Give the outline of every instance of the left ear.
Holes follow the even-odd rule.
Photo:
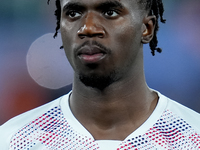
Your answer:
[[[142,36],[141,41],[144,45],[145,44],[149,43],[152,39],[154,35],[154,30],[156,21],[156,17],[154,15],[152,16],[146,16],[143,21],[142,32]]]

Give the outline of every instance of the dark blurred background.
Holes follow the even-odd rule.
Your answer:
[[[1,0],[0,11],[0,125],[12,117],[48,102],[68,92],[71,88],[72,79],[68,77],[73,76],[68,66],[64,67],[60,64],[67,64],[68,62],[63,60],[64,51],[59,49],[59,43],[56,49],[51,35],[55,30],[56,22],[53,12],[55,8],[53,0],[48,6],[45,0]],[[200,113],[200,31],[199,27],[200,21],[200,1],[194,0],[163,0],[165,5],[165,13],[164,15],[167,20],[166,24],[160,25],[160,29],[158,33],[159,46],[163,48],[163,52],[153,57],[150,52],[148,45],[145,45],[145,70],[148,85],[152,88],[158,90],[162,93],[196,111]],[[61,43],[59,35],[55,42]],[[44,35],[51,36],[52,40],[47,39]],[[56,83],[60,81],[64,84]],[[38,57],[38,51],[41,52]],[[50,81],[53,83],[47,85]],[[48,42],[50,46],[46,46]]]

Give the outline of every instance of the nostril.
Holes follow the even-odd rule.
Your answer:
[[[104,34],[98,34],[97,36],[100,38],[104,38]]]
[[[83,39],[83,38],[87,37],[91,38],[94,37],[103,38],[105,36],[105,32],[103,27],[96,25],[94,22],[90,23],[92,22],[88,23],[83,26],[79,29],[77,33],[79,38]]]
[[[86,35],[82,34],[78,34],[79,38],[81,39],[85,38]]]

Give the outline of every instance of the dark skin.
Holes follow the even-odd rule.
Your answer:
[[[155,108],[158,100],[158,97],[156,93],[149,89],[146,83],[143,66],[143,44],[149,43],[152,39],[154,28],[155,16],[148,16],[146,11],[141,9],[141,6],[134,0],[61,0],[61,6],[62,10],[61,19],[61,32],[64,48],[67,56],[75,72],[72,93],[70,97],[70,107],[72,112],[79,122],[91,133],[95,140],[123,140],[145,122],[151,114]],[[100,87],[93,85],[87,85],[80,80],[80,76],[84,76],[90,78],[91,76],[100,77],[109,77],[112,79],[110,83],[100,88]],[[86,45],[81,46],[85,41]]]

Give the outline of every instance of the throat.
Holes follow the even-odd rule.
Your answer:
[[[139,111],[135,112],[130,110],[131,108],[126,107],[126,110],[122,104],[121,103],[120,107],[124,108],[120,110],[120,108],[116,106],[114,106],[116,104],[109,104],[107,103],[104,107],[103,109],[102,106],[98,106],[94,111],[90,108],[85,109],[81,114],[83,115],[78,114],[75,112],[73,112],[74,115],[79,121],[90,133],[94,138],[96,140],[118,140],[122,141],[142,125],[151,114],[152,112]],[[113,106],[109,106],[109,105],[113,105]],[[83,114],[84,111],[84,116]]]
[[[97,92],[91,96],[91,91],[87,92],[83,92],[87,94],[77,93],[76,89],[73,92],[70,99],[70,107],[73,114],[80,123],[93,135],[94,139],[99,140],[123,140],[142,125],[149,117],[152,113],[156,106],[158,101],[158,96],[155,92],[148,89],[142,92],[137,90],[126,90],[128,89],[119,90],[122,92],[118,92],[110,90],[108,91],[109,87],[107,90],[108,92],[99,93]]]

